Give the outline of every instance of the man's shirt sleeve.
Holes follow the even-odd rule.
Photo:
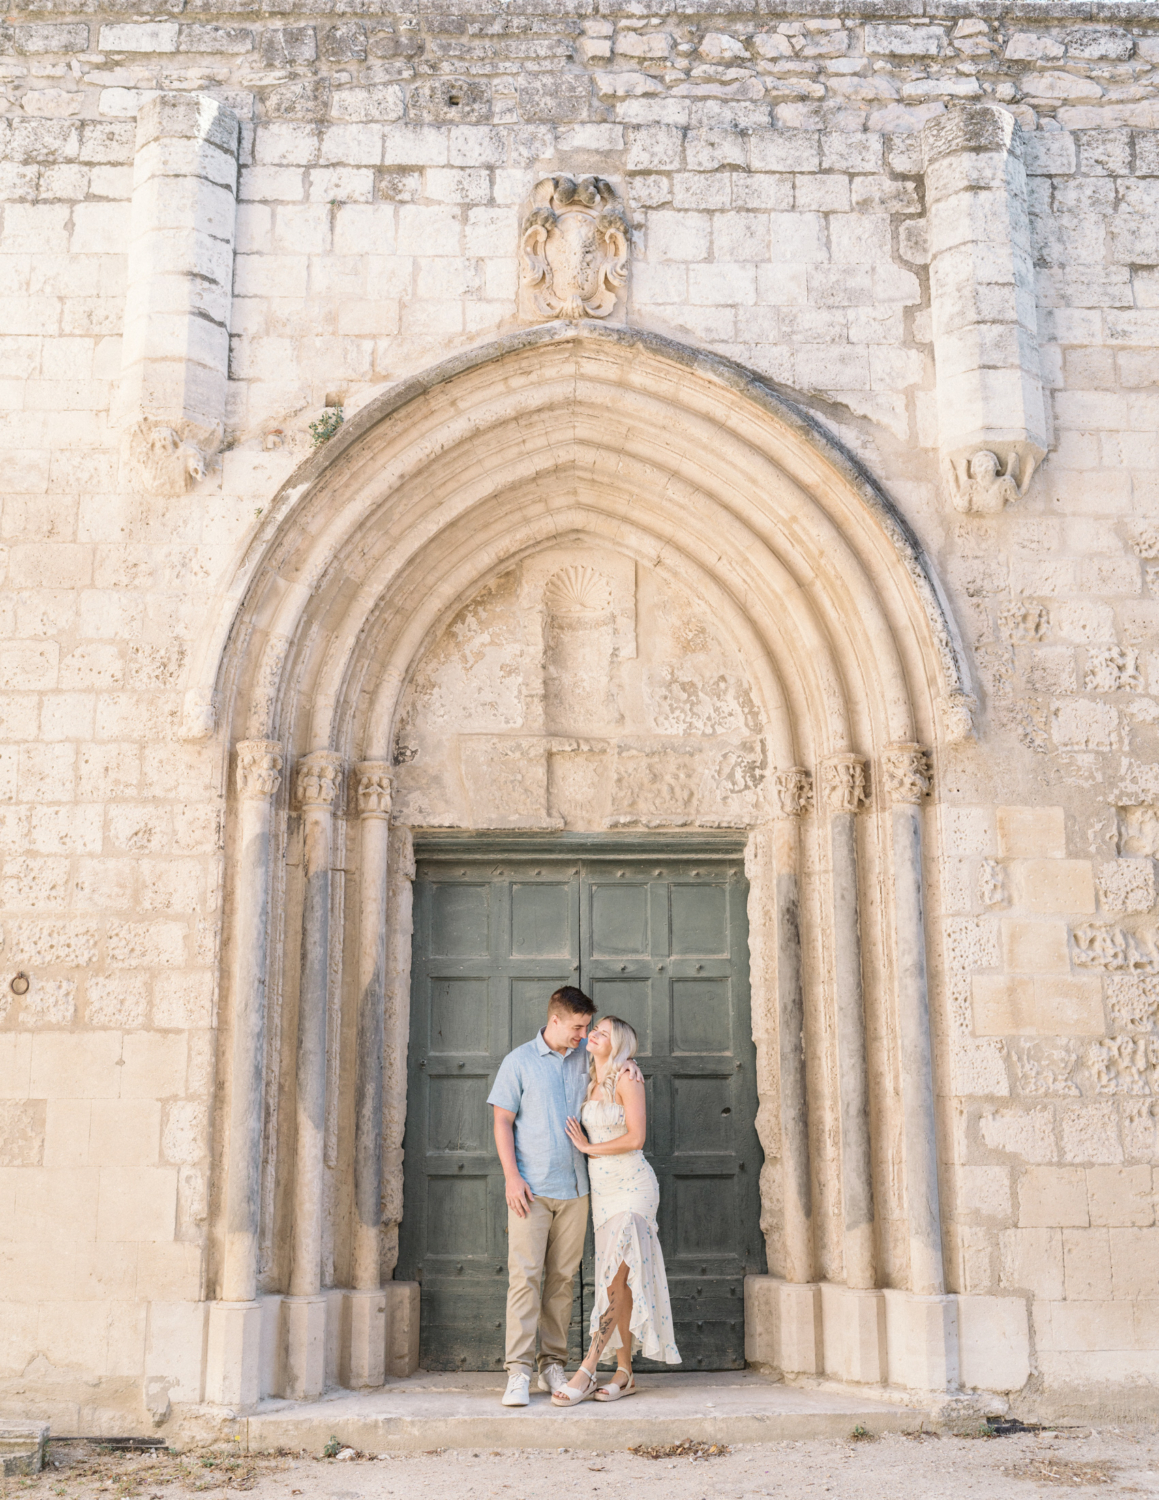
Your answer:
[[[507,1054],[500,1066],[495,1081],[487,1100],[488,1105],[496,1106],[517,1114],[520,1108],[522,1093],[522,1082],[518,1067],[514,1060],[514,1054]]]

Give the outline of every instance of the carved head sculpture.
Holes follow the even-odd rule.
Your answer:
[[[220,438],[220,432],[211,435],[205,451],[193,441],[183,438],[175,428],[162,422],[142,421],[130,433],[128,445],[129,478],[133,488],[142,493],[173,497],[185,494],[192,486],[205,478],[207,470],[206,451],[212,452]]]
[[[566,175],[543,178],[532,192],[532,207],[523,222],[521,238],[522,278],[537,312],[544,317],[573,319],[607,317],[614,309],[617,291],[626,281],[630,230],[621,201],[611,183],[594,175],[577,180]]]

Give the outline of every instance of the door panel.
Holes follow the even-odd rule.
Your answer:
[[[537,956],[570,957],[572,929],[571,916],[571,888],[563,882],[542,883],[520,882],[511,886],[511,954],[517,956]]]
[[[486,1097],[502,1057],[540,1029],[552,990],[576,982],[593,996],[601,1014],[618,1014],[636,1029],[649,1109],[645,1151],[661,1183],[660,1225],[683,1369],[722,1369],[743,1366],[743,1275],[764,1268],[757,1187],[761,1159],[755,1133],[755,1061],[749,1018],[745,886],[740,858],[585,853],[582,858],[422,854],[416,881],[404,1214],[397,1277],[422,1283],[422,1365],[428,1369],[494,1369],[502,1365],[506,1288],[506,1207]],[[591,1231],[576,1295],[570,1344],[573,1362],[580,1357],[593,1298]]]
[[[483,955],[488,952],[488,912],[490,888],[486,885],[440,883],[432,886],[429,895],[431,906],[430,934],[433,945],[430,951],[441,956]]]
[[[676,1340],[685,1369],[723,1369],[744,1367],[743,1276],[763,1268],[763,1239],[759,1231],[759,1170],[762,1159],[755,1131],[756,1079],[749,1007],[746,890],[741,860],[661,858],[645,862],[611,858],[586,860],[583,875],[594,892],[581,925],[581,971],[602,1014],[619,1014],[638,1031],[640,1065],[647,1081],[649,1125],[645,1151],[660,1185],[659,1229],[672,1298]],[[620,910],[647,885],[647,922],[637,919],[629,947]],[[594,1304],[592,1245],[584,1266],[585,1310]]]

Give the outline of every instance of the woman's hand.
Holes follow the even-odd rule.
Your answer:
[[[582,1129],[579,1120],[574,1117],[569,1117],[565,1127],[567,1135],[575,1148],[586,1155],[591,1153],[591,1144]]]

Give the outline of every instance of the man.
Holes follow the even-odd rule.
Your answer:
[[[578,987],[565,986],[550,996],[547,1023],[533,1040],[515,1049],[503,1059],[487,1102],[494,1108],[494,1138],[504,1173],[508,1211],[509,1267],[505,1360],[508,1376],[503,1405],[527,1406],[538,1329],[539,1389],[553,1393],[566,1383],[567,1339],[573,1300],[573,1279],[582,1258],[588,1216],[589,1192],[586,1160],[569,1142],[565,1129],[568,1116],[578,1117],[586,1094],[589,1072],[585,1038],[597,1007]]]

